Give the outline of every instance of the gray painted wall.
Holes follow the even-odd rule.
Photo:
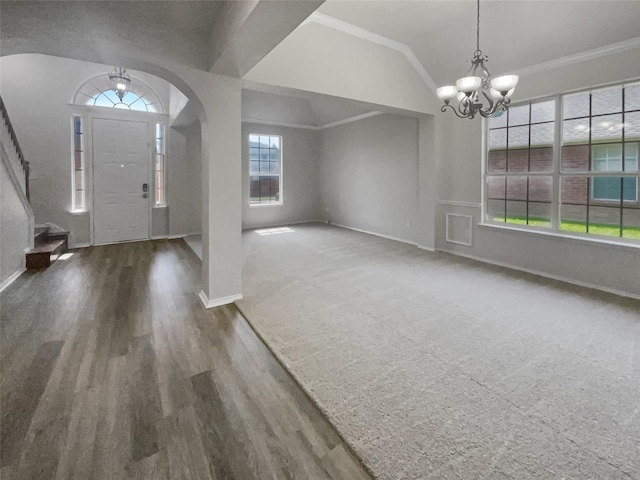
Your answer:
[[[30,221],[29,216],[10,177],[4,160],[0,160],[0,281],[0,285],[15,273],[22,270],[25,266],[25,249],[30,246]]]
[[[319,131],[321,135],[321,168],[322,216],[333,223],[413,243],[417,242],[416,226],[418,195],[418,119],[385,114]]]
[[[24,154],[31,165],[31,203],[37,224],[51,222],[71,232],[70,246],[88,244],[90,240],[90,213],[70,213],[71,193],[71,132],[71,115],[80,114],[85,117],[85,161],[87,165],[88,196],[91,188],[91,118],[125,118],[152,122],[163,121],[168,124],[169,116],[96,107],[84,107],[70,104],[75,91],[86,79],[98,74],[107,74],[112,67],[97,64],[41,55],[27,54],[0,58],[0,89]],[[200,133],[197,125],[198,134],[190,134],[189,146],[196,143],[189,153],[179,150],[186,147],[186,143],[171,144],[171,129],[167,128],[169,145],[167,158],[168,178],[167,184],[169,209],[152,209],[152,236],[178,235],[199,232],[201,222],[200,187]],[[131,73],[151,86],[162,100],[165,110],[171,105],[169,83],[152,75],[136,72]],[[91,206],[91,196],[86,201]],[[175,209],[171,203],[174,199],[176,203]]]
[[[320,219],[319,207],[320,203],[318,158],[319,132],[313,130],[256,124],[252,123],[243,123],[242,128],[242,222],[243,228],[251,228],[284,224],[315,221]],[[283,137],[283,204],[270,206],[249,206],[249,167],[248,136],[251,134],[279,135]]]
[[[637,246],[619,246],[587,239],[578,239],[481,226],[482,149],[483,123],[478,119],[461,121],[449,113],[435,115],[435,145],[438,176],[438,201],[436,213],[436,249],[476,258],[625,294],[640,296],[640,250]],[[640,63],[628,61],[630,54],[626,52],[522,77],[517,89],[515,101],[573,91],[640,76]],[[460,245],[446,241],[446,217],[448,213],[472,216],[472,246]]]
[[[169,235],[177,235],[201,233],[202,216],[201,185],[201,124],[197,121],[188,126],[177,129],[171,129],[169,151],[168,173],[169,179],[168,191],[169,217]]]

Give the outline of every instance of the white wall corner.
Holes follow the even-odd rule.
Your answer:
[[[207,296],[204,291],[200,290],[199,297],[205,309],[207,309],[229,304],[234,302],[234,301],[242,299],[242,294],[231,295],[229,296],[216,298],[210,300]]]
[[[15,272],[3,282],[0,285],[0,292],[4,291],[9,286],[26,271],[26,270],[25,266],[19,270]]]

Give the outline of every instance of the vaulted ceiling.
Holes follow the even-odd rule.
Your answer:
[[[556,59],[631,40],[640,38],[640,2],[623,0],[567,0],[480,0],[480,47],[489,57],[488,65],[493,73],[505,73]],[[476,46],[476,2],[472,0],[431,1],[427,0],[347,0],[328,0],[316,11],[406,45],[413,51],[422,65],[438,85],[454,81],[466,70],[466,60],[471,57]]]

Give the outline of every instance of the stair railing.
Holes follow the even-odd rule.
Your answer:
[[[2,126],[0,132],[0,142],[6,151],[8,158],[24,194],[28,200],[30,199],[29,190],[29,162],[25,160],[24,156],[20,147],[2,98],[0,97],[1,122]]]

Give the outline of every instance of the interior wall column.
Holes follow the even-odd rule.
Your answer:
[[[206,92],[198,92],[204,108],[206,120],[201,122],[202,136],[202,242],[203,251],[202,288],[199,298],[207,308],[230,303],[242,297],[241,282],[242,255],[241,236],[241,85],[239,79],[209,74],[210,81]]]
[[[435,247],[435,235],[437,192],[437,166],[435,150],[435,118],[431,115],[426,115],[419,118],[418,173],[418,204],[417,227],[417,243],[419,247],[433,251]]]

